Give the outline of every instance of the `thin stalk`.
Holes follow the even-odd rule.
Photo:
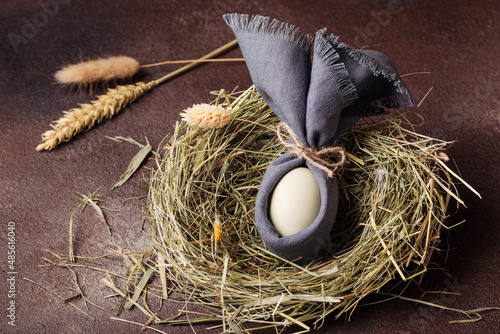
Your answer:
[[[166,61],[155,63],[142,65],[139,67],[144,68],[158,66],[162,65],[175,64],[191,63],[196,62],[202,63],[211,62],[238,62],[245,61],[245,59],[243,58],[222,58],[220,59],[200,59],[180,60]]]
[[[189,70],[190,69],[195,67],[202,63],[204,60],[212,58],[236,46],[238,42],[235,38],[234,40],[209,53],[206,55],[172,72],[154,81],[158,85],[176,76]]]

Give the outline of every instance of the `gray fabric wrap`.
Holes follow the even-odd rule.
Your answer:
[[[380,52],[367,50],[355,50],[338,41],[338,37],[326,35],[326,28],[318,31],[314,40],[314,56],[311,64],[311,47],[313,40],[310,36],[302,34],[293,26],[258,15],[253,17],[243,14],[225,14],[224,18],[235,34],[256,89],[281,121],[287,123],[304,146],[319,149],[336,145],[342,136],[365,114],[387,108],[401,108],[413,105],[413,101],[391,61]],[[329,179],[325,172],[310,164],[302,157],[287,153],[272,162],[264,176],[256,198],[255,221],[258,230],[267,248],[282,258],[304,263],[330,255],[332,248],[330,234],[337,214],[338,200],[338,185],[335,177]],[[275,186],[288,171],[301,166],[309,168],[313,174],[319,187],[321,198],[320,212],[310,226],[301,232],[285,237],[280,236],[269,219],[268,214],[269,201]]]

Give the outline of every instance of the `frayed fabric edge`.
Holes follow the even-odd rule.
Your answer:
[[[369,114],[374,113],[378,113],[389,110],[395,109],[402,109],[414,106],[415,103],[411,95],[409,93],[405,94],[397,94],[381,98],[373,101],[367,102],[359,102],[347,107],[342,110],[340,118],[358,117],[361,118]]]
[[[318,31],[316,34],[314,49],[314,54],[323,60],[328,68],[342,97],[344,102],[344,106],[348,106],[358,99],[358,94],[356,89],[349,77],[349,74],[343,62],[341,61],[340,56],[333,46],[330,44],[326,34],[326,28]]]
[[[344,49],[348,54],[362,65],[370,69],[371,72],[376,76],[382,75],[385,78],[392,82],[397,89],[398,94],[408,94],[408,91],[406,87],[402,82],[398,74],[388,67],[377,60],[361,52],[360,50],[354,49],[342,42],[340,42],[339,37],[332,34],[329,38],[332,44],[339,48]]]
[[[297,46],[310,55],[312,43],[314,42],[314,53],[323,59],[329,68],[347,108],[358,99],[358,94],[354,85],[351,81],[346,68],[338,53],[337,48],[343,49],[353,58],[363,66],[367,67],[376,76],[381,75],[388,80],[393,83],[396,88],[397,93],[402,95],[398,98],[405,100],[402,105],[409,106],[413,101],[408,90],[397,73],[376,59],[365,54],[359,50],[353,49],[344,43],[340,41],[338,36],[332,34],[328,36],[326,33],[326,28],[319,30],[316,34],[316,39],[309,35],[302,34],[299,29],[294,26],[276,19],[271,20],[270,17],[258,15],[250,16],[246,14],[231,13],[222,15],[224,19],[230,28],[235,32],[240,31],[265,34],[279,37],[289,41]]]
[[[242,31],[267,34],[279,37],[289,41],[296,45],[309,54],[310,54],[313,41],[313,36],[302,34],[299,29],[294,26],[276,19],[272,20],[268,17],[257,15],[251,17],[246,14],[241,14],[233,13],[231,14],[224,14],[223,17],[226,22],[233,31]]]

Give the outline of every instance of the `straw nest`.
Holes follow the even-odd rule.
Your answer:
[[[348,163],[335,173],[339,183],[339,211],[331,234],[337,248],[331,258],[302,267],[278,258],[266,249],[254,225],[253,214],[256,193],[265,170],[271,162],[286,150],[276,139],[277,118],[253,88],[237,94],[219,93],[213,104],[225,106],[233,116],[232,122],[222,128],[203,129],[181,122],[176,125],[173,134],[162,143],[150,181],[147,212],[153,231],[154,256],[162,279],[163,291],[177,291],[190,302],[204,306],[208,309],[187,322],[220,321],[224,332],[238,331],[248,326],[285,328],[296,323],[307,331],[311,326],[318,328],[328,314],[349,315],[365,296],[382,288],[388,282],[395,279],[408,281],[424,273],[439,240],[449,201],[452,196],[460,202],[450,176],[458,177],[444,164],[449,159],[443,152],[449,143],[420,135],[409,129],[404,117],[392,115],[380,121],[366,121],[344,136],[342,144],[347,152]],[[168,323],[183,323],[175,320]]]

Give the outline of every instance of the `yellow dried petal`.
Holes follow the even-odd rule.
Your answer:
[[[219,240],[220,240],[222,232],[220,223],[219,223],[217,219],[214,224],[214,240],[216,244]]]

